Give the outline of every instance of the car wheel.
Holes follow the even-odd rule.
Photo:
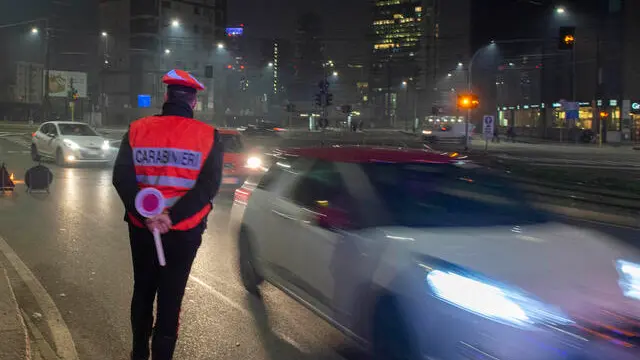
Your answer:
[[[255,264],[255,258],[253,254],[250,238],[246,230],[241,230],[238,237],[239,258],[238,256],[240,276],[242,283],[247,292],[253,295],[260,297],[259,285],[264,281],[256,269]]]
[[[55,156],[56,162],[56,164],[61,167],[65,166],[66,164],[63,152],[59,147],[56,152],[56,158]]]
[[[405,321],[396,301],[392,296],[385,296],[379,299],[374,312],[373,333],[373,349],[376,360],[416,360],[420,357],[417,354],[409,327]]]
[[[35,144],[32,144],[31,147],[31,156],[33,161],[35,162],[39,162],[41,158],[39,154]]]

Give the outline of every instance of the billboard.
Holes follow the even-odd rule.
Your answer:
[[[236,36],[242,36],[243,34],[244,29],[241,27],[227,27],[226,30],[227,35],[231,37]]]
[[[49,89],[49,97],[68,97],[72,88],[76,90],[80,98],[87,98],[87,73],[82,72],[62,71],[50,70],[48,75]]]

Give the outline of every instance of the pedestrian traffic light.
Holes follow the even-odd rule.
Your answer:
[[[478,107],[479,105],[479,99],[477,95],[471,94],[459,94],[457,100],[458,108],[463,109],[474,109]]]
[[[559,45],[558,45],[560,50],[569,50],[573,49],[575,42],[575,27],[560,27],[559,32]]]
[[[333,95],[332,93],[328,93],[326,96],[326,106],[330,106],[332,105]]]

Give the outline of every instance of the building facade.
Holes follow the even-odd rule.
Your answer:
[[[521,135],[547,138],[562,141],[575,141],[583,131],[588,130],[598,135],[606,142],[640,141],[640,88],[635,63],[640,42],[635,35],[639,30],[637,22],[629,13],[640,11],[640,3],[628,0],[602,0],[587,3],[578,1],[568,2],[561,15],[551,9],[542,14],[545,18],[542,43],[519,49],[520,53],[535,54],[534,61],[525,63],[530,56],[517,55],[507,60],[498,69],[496,84],[498,88],[497,113],[501,125],[514,127]],[[573,49],[560,49],[559,44],[559,29],[563,26],[575,27],[575,44]],[[572,107],[578,105],[577,118],[568,114]]]
[[[207,90],[199,94],[199,100],[196,112],[198,117],[210,119],[217,113],[224,113],[224,106],[215,95],[225,85],[215,81],[229,63],[228,54],[225,50],[226,13],[227,5],[226,0],[101,0],[100,5],[100,23],[103,33],[101,48],[104,60],[100,74],[100,97],[104,122],[112,124],[125,124],[141,116],[157,112],[163,102],[164,86],[161,81],[162,75],[172,68],[180,68],[191,72],[205,83]],[[144,98],[151,98],[150,103],[140,100]]]

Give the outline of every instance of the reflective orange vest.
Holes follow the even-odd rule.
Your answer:
[[[129,140],[132,150],[136,176],[140,188],[153,187],[161,191],[165,199],[165,209],[169,209],[196,184],[197,179],[202,167],[214,144],[214,128],[197,120],[178,116],[151,116],[136,121],[131,124],[129,131]],[[197,212],[193,216],[173,225],[172,230],[184,231],[197,227],[209,213],[212,207],[209,203]],[[139,227],[145,227],[136,217],[129,213],[128,217],[132,224]]]

